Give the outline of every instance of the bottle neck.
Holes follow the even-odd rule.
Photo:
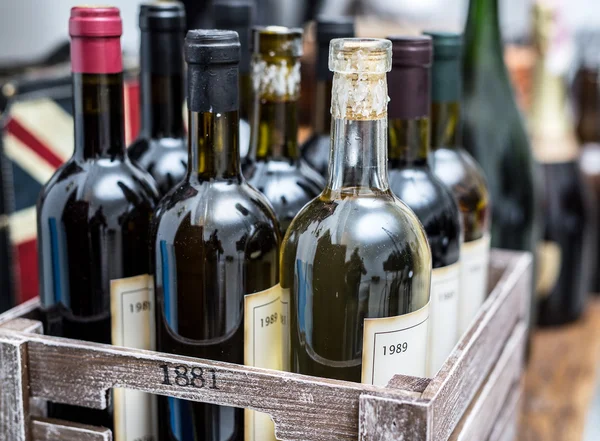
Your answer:
[[[251,76],[249,72],[240,72],[240,118],[244,120],[249,121],[250,117],[250,109],[252,106],[252,81]]]
[[[252,76],[254,92],[254,98],[252,119],[251,142],[252,148],[251,157],[256,160],[295,160],[299,158],[299,153],[297,137],[298,125],[298,102],[300,79],[300,65],[298,59],[281,60],[277,63],[265,62],[258,56],[253,62]]]
[[[190,128],[188,138],[190,163],[189,172],[201,182],[211,180],[236,180],[241,182],[242,178],[238,140],[239,126],[239,117],[238,110],[223,113],[203,112],[189,112]]]
[[[184,136],[184,125],[182,111],[182,106],[184,101],[183,72],[184,63],[182,51],[183,33],[176,31],[167,32],[145,31],[141,33],[141,71],[140,75],[142,120],[141,125],[141,135],[152,139],[169,138],[180,138]]]
[[[332,99],[332,142],[328,173],[328,182],[322,196],[331,199],[338,199],[345,196],[365,195],[389,191],[387,160],[387,101],[378,98],[387,96],[387,83],[385,74],[346,75],[342,73],[335,73],[333,80]],[[362,92],[367,87],[371,93],[365,96]]]
[[[332,85],[332,80],[319,80],[316,85],[315,111],[313,123],[313,129],[315,134],[329,136],[332,126],[331,114],[330,109]]]
[[[441,148],[456,149],[460,144],[460,105],[459,101],[439,102],[433,101],[431,109],[431,148],[434,150]]]
[[[415,167],[427,167],[429,150],[429,133],[430,129],[428,116],[416,119],[389,119],[389,155],[390,165],[392,168]]]
[[[123,98],[123,82],[122,73],[115,73],[103,74],[73,73],[73,93],[75,140],[75,157],[80,159],[109,158],[125,158],[125,148]]]
[[[585,143],[600,143],[600,70],[587,68],[583,68],[579,71],[577,83],[579,108],[579,115],[577,127],[577,132],[580,142]]]
[[[430,103],[430,68],[425,66],[395,66],[388,75],[388,80],[390,84],[390,90],[394,92],[389,105],[389,148],[390,166],[395,167],[418,166],[427,166],[430,142],[430,127],[429,123]]]
[[[504,76],[508,83],[508,75],[504,61],[503,48],[499,18],[498,0],[470,0],[467,20],[465,30],[465,64],[467,68],[464,73],[467,75],[466,82],[469,85],[469,73],[468,66],[476,63],[484,66],[488,69],[497,71],[496,73]]]

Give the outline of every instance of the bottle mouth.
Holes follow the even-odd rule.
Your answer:
[[[257,26],[252,28],[251,51],[256,54],[266,57],[298,57],[302,56],[303,52],[302,42],[303,32],[302,28],[289,28],[281,26]]]
[[[394,66],[425,67],[431,67],[433,53],[432,42],[432,38],[428,35],[420,35],[418,36],[392,36],[388,37],[392,44],[392,63]]]
[[[152,1],[154,2],[141,3],[139,11],[139,26],[142,31],[185,31],[186,27],[186,19],[185,10],[183,4],[178,1]]]
[[[188,64],[214,65],[221,64],[234,64],[239,62],[240,58],[240,44],[237,32],[229,30],[206,30],[200,29],[198,30],[189,30],[186,36],[184,47],[185,59]]]
[[[391,70],[392,44],[388,39],[363,38],[344,38],[342,39],[335,39],[330,42],[329,59],[329,68],[332,72],[347,74],[358,74],[362,73],[377,74],[383,74]]]
[[[119,9],[115,7],[103,6],[93,6],[91,7],[80,6],[71,8],[71,14],[69,22],[69,33],[71,37],[91,37],[95,38],[110,37],[120,37],[122,34],[122,23]]]

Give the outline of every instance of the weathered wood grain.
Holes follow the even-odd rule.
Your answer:
[[[525,383],[524,404],[519,435],[521,441],[581,441],[584,435],[586,420],[598,382],[598,367],[600,363],[600,298],[595,298],[589,301],[588,308],[582,319],[570,325],[538,330],[533,335],[531,356],[528,364]]]
[[[359,441],[425,441],[429,424],[429,416],[427,402],[400,403],[396,400],[366,395],[362,395],[359,400],[360,405],[359,422]]]
[[[393,388],[408,391],[416,392],[421,393],[426,389],[432,379],[426,378],[416,377],[401,375],[395,375],[388,383],[386,386],[388,388]]]
[[[61,420],[40,418],[34,418],[31,422],[32,441],[112,441],[112,434],[109,429],[79,424]]]
[[[518,419],[519,413],[522,407],[522,392],[523,388],[522,383],[514,387],[509,394],[509,395],[499,414],[497,415],[494,427],[487,441],[524,441],[518,434]]]
[[[39,308],[40,304],[38,296],[25,302],[1,314],[0,315],[0,324],[18,318],[31,318]]]
[[[0,323],[0,328],[26,333],[43,334],[43,327],[41,322],[39,321],[22,318],[17,318],[6,322]]]
[[[474,398],[471,405],[449,439],[449,441],[480,441],[486,439],[492,430],[497,417],[500,413],[508,395],[519,383],[523,368],[523,350],[527,336],[527,328],[525,323],[521,322],[516,328],[489,376],[481,389]]]
[[[414,400],[419,394],[349,382],[324,379],[233,364],[112,346],[30,334],[28,346],[30,366],[30,392],[32,396],[68,404],[99,408],[105,407],[107,394],[111,387],[121,387],[222,405],[248,408],[271,414],[276,424],[278,438],[288,440],[356,440],[358,433],[358,415],[359,397],[363,393],[409,401]],[[202,370],[205,381],[203,387],[178,386],[173,371],[176,366],[184,366],[190,373],[193,369],[198,373]],[[167,385],[164,376],[164,365],[168,370],[170,377]]]
[[[26,339],[16,335],[0,335],[0,434],[3,440],[18,441],[28,441],[29,436],[27,387],[27,364]]]
[[[495,255],[497,259],[504,257],[510,262],[505,276],[499,280],[493,292],[482,306],[473,324],[459,343],[442,368],[423,393],[422,398],[432,401],[432,441],[446,441],[460,420],[476,393],[491,370],[507,340],[519,320],[525,318],[527,307],[526,298],[529,294],[531,287],[531,255],[506,251],[497,251]],[[513,259],[509,258],[512,253]]]

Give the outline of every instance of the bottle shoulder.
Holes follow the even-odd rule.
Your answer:
[[[154,207],[158,199],[158,194],[150,176],[136,167],[129,161],[102,159],[83,161],[79,161],[72,158],[59,168],[41,191],[38,206],[42,213],[48,209],[53,211],[61,209],[68,202],[86,202],[92,211],[100,208],[116,214],[129,210],[133,207],[139,207],[150,210]]]
[[[274,213],[267,200],[257,191],[244,181],[206,181],[199,183],[191,183],[186,180],[174,188],[161,200],[155,212],[154,225],[158,236],[157,240],[173,240],[180,226],[186,223],[192,226],[200,227],[203,235],[219,230],[222,236],[240,236],[252,234],[257,231],[262,231],[267,234],[277,236],[278,228]],[[200,234],[200,229],[196,230],[190,229],[190,234],[195,235]]]
[[[432,152],[432,168],[437,178],[441,180],[445,185],[452,189],[455,196],[459,198],[462,193],[469,193],[472,197],[477,196],[478,199],[489,199],[488,193],[487,182],[482,169],[472,156],[464,149],[459,147],[451,149],[447,148],[440,148]]]

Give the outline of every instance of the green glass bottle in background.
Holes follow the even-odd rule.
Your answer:
[[[537,196],[539,185],[529,141],[522,116],[517,107],[509,77],[504,61],[497,0],[471,0],[465,32],[465,51],[463,65],[463,100],[464,116],[463,139],[464,146],[476,159],[484,171],[490,193],[492,212],[491,242],[493,247],[529,251],[535,254],[540,234],[539,202]],[[534,322],[535,305],[532,304],[530,322]]]
[[[529,125],[535,158],[541,164],[544,186],[543,223],[543,240],[540,245],[538,257],[539,275],[536,286],[538,305],[538,324],[543,325],[557,325],[574,321],[583,313],[590,284],[595,245],[596,225],[594,203],[591,192],[579,169],[578,159],[580,151],[576,139],[573,120],[568,108],[566,82],[565,78],[569,68],[569,32],[564,23],[564,17],[559,8],[538,2],[534,7],[534,30],[537,59],[534,74],[533,95]]]
[[[331,41],[329,67],[333,71],[331,156],[326,189],[304,207],[292,222],[282,244],[280,285],[290,296],[290,366],[292,372],[385,386],[394,374],[424,376],[426,372],[431,254],[423,228],[414,213],[391,192],[388,179],[387,158],[387,88],[386,73],[391,69],[391,42],[378,39],[337,39]]]
[[[315,105],[312,124],[312,135],[301,148],[302,158],[324,177],[327,177],[331,149],[330,145],[331,115],[330,111],[333,74],[328,67],[329,44],[332,39],[339,38],[349,38],[354,37],[354,19],[350,17],[340,17],[334,18],[318,17],[316,21],[316,46],[317,54],[316,73],[317,83],[315,89]]]
[[[252,105],[252,87],[250,67],[250,46],[251,28],[254,23],[255,5],[255,0],[215,0],[213,7],[215,28],[233,30],[238,33],[241,47],[241,55],[239,67],[240,89],[239,88],[240,98],[239,147],[242,162],[249,152],[250,144],[250,109]]]
[[[300,90],[300,57],[302,53],[302,29],[275,26],[253,28],[252,41],[253,48],[252,75],[254,94],[251,128],[251,150],[243,165],[243,172],[250,184],[266,195],[273,207],[278,218],[283,236],[292,220],[304,205],[317,196],[324,186],[324,179],[300,157],[297,135],[298,129],[298,101]]]
[[[461,248],[461,276],[459,302],[459,335],[466,331],[487,295],[487,282],[490,244],[490,220],[491,210],[488,190],[483,171],[471,155],[463,148],[461,136],[462,58],[463,39],[460,33],[429,32],[433,45],[431,125],[431,148],[430,161],[435,175],[451,189],[458,203],[463,222],[463,244]]]
[[[433,51],[431,37],[427,36],[390,37],[393,50],[392,63],[393,69],[388,75],[390,92],[388,142],[390,190],[413,210],[423,225],[426,232],[432,256],[431,295],[428,368],[427,376],[434,376],[451,352],[459,337],[458,318],[460,279],[460,251],[462,240],[460,211],[451,191],[434,173],[429,164],[430,148],[430,72]]]

